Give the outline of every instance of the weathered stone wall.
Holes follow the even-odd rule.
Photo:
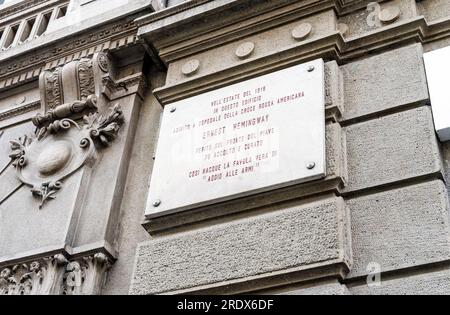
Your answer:
[[[283,1],[269,3],[262,1],[239,14],[220,2],[200,13],[198,8],[167,17],[164,24],[143,17],[140,33],[158,49],[161,57],[168,65],[167,81],[155,92],[162,104],[265,72],[315,58],[325,58],[328,68],[326,84],[332,97],[327,106],[327,169],[336,169],[324,180],[220,205],[158,219],[148,219],[145,225],[152,238],[138,245],[130,294],[202,292],[207,293],[228,293],[249,292],[287,294],[389,294],[448,293],[444,284],[449,269],[450,247],[448,190],[446,184],[446,143],[443,150],[435,135],[423,59],[423,52],[447,45],[445,40],[434,41],[434,34],[446,32],[450,15],[443,13],[442,7],[450,7],[445,2],[421,1],[381,1],[381,8],[362,2],[357,5],[348,4],[335,10],[327,10],[325,3],[322,11],[312,9],[300,1],[283,6]],[[247,59],[236,58],[235,50],[244,42],[254,42],[255,49]],[[183,28],[183,21],[191,12],[198,21],[209,21],[209,31],[194,23],[191,29]],[[292,39],[291,30],[306,23],[312,25],[312,31],[299,40]],[[182,73],[183,64],[196,59],[200,65],[196,72],[186,75]],[[396,13],[399,8],[399,16],[382,22],[379,13]],[[343,256],[330,255],[340,237],[339,247]],[[340,204],[341,218],[336,222],[336,204]],[[163,37],[170,30],[171,37]],[[321,232],[325,227],[326,239]],[[243,25],[230,22],[242,21]]]
[[[139,1],[130,6],[130,13],[117,15],[113,9],[100,17],[86,16],[85,29],[73,33],[74,22],[70,17],[55,23],[48,34],[0,53],[0,294],[22,293],[27,288],[12,285],[9,276],[21,277],[14,267],[37,270],[51,270],[50,282],[58,284],[51,291],[30,282],[31,293],[58,294],[170,294],[183,293],[344,294],[449,294],[450,254],[449,187],[449,144],[439,142],[434,129],[423,57],[425,52],[450,45],[450,2],[433,0],[346,1],[342,0],[260,0],[168,1],[166,10],[161,1]],[[318,58],[325,61],[326,178],[156,218],[144,217],[163,107],[174,101]],[[21,183],[11,162],[9,141],[35,130],[30,118],[47,112],[38,76],[44,71],[57,71],[82,58],[94,60],[95,94],[99,97],[99,109],[110,109],[119,103],[125,115],[125,122],[111,146],[99,152],[94,161],[65,180],[63,189],[39,211],[28,186],[15,189]],[[17,12],[2,13],[0,9],[0,30],[24,18]],[[250,41],[255,49],[243,57],[237,57],[236,51]],[[31,7],[23,11],[27,18],[49,7]],[[97,58],[101,52],[108,56],[108,71],[101,70],[105,65]]]

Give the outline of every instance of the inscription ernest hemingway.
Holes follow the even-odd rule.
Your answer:
[[[289,68],[177,102],[166,108],[163,117],[155,164],[151,182],[147,215],[156,215],[173,210],[179,210],[214,202],[324,176],[324,87],[323,60],[318,60],[310,63]],[[314,161],[315,169],[305,169],[304,164]],[[168,195],[168,191],[177,191],[176,195]]]
[[[205,141],[202,145],[195,148],[195,155],[200,155],[206,166],[189,171],[188,178],[194,178],[200,176],[207,182],[217,181],[226,178],[256,172],[261,166],[261,161],[278,158],[278,150],[269,146],[265,146],[279,130],[270,124],[270,113],[267,113],[268,109],[304,97],[304,91],[299,90],[289,95],[279,97],[275,99],[270,99],[271,89],[264,85],[251,91],[246,91],[230,96],[218,99],[211,102],[212,115],[193,123],[179,127],[175,127],[174,132],[191,131],[198,127],[204,127],[214,123],[215,128],[201,131],[201,138]],[[216,161],[219,157],[221,163],[205,164],[209,161]],[[236,131],[251,128],[243,133],[238,135]],[[233,120],[229,125],[227,120]],[[247,115],[253,113],[255,115]]]

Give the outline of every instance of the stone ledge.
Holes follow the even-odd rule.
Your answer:
[[[173,236],[161,237],[142,243],[138,246],[133,279],[130,294],[146,294],[192,292],[218,289],[245,282],[247,286],[252,282],[269,277],[284,275],[284,281],[289,281],[289,274],[324,268],[334,268],[337,276],[341,274],[342,268],[350,268],[351,257],[348,257],[350,242],[348,234],[349,218],[342,198],[334,197],[303,206],[286,205],[286,209],[192,232],[183,233]]]

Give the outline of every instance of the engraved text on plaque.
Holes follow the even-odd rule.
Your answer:
[[[173,103],[166,106],[164,111],[150,188],[146,216],[153,217],[201,206],[320,178],[325,176],[325,125],[324,66],[322,60],[316,60],[245,81]]]

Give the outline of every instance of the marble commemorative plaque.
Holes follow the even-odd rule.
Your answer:
[[[285,69],[179,101],[165,106],[163,115],[150,186],[146,215],[149,218],[198,207],[325,177],[325,110],[324,65],[321,59]]]
[[[424,59],[426,71],[431,104],[435,128],[440,140],[444,142],[450,140],[450,91],[449,87],[450,77],[450,47],[445,47],[424,54]]]

